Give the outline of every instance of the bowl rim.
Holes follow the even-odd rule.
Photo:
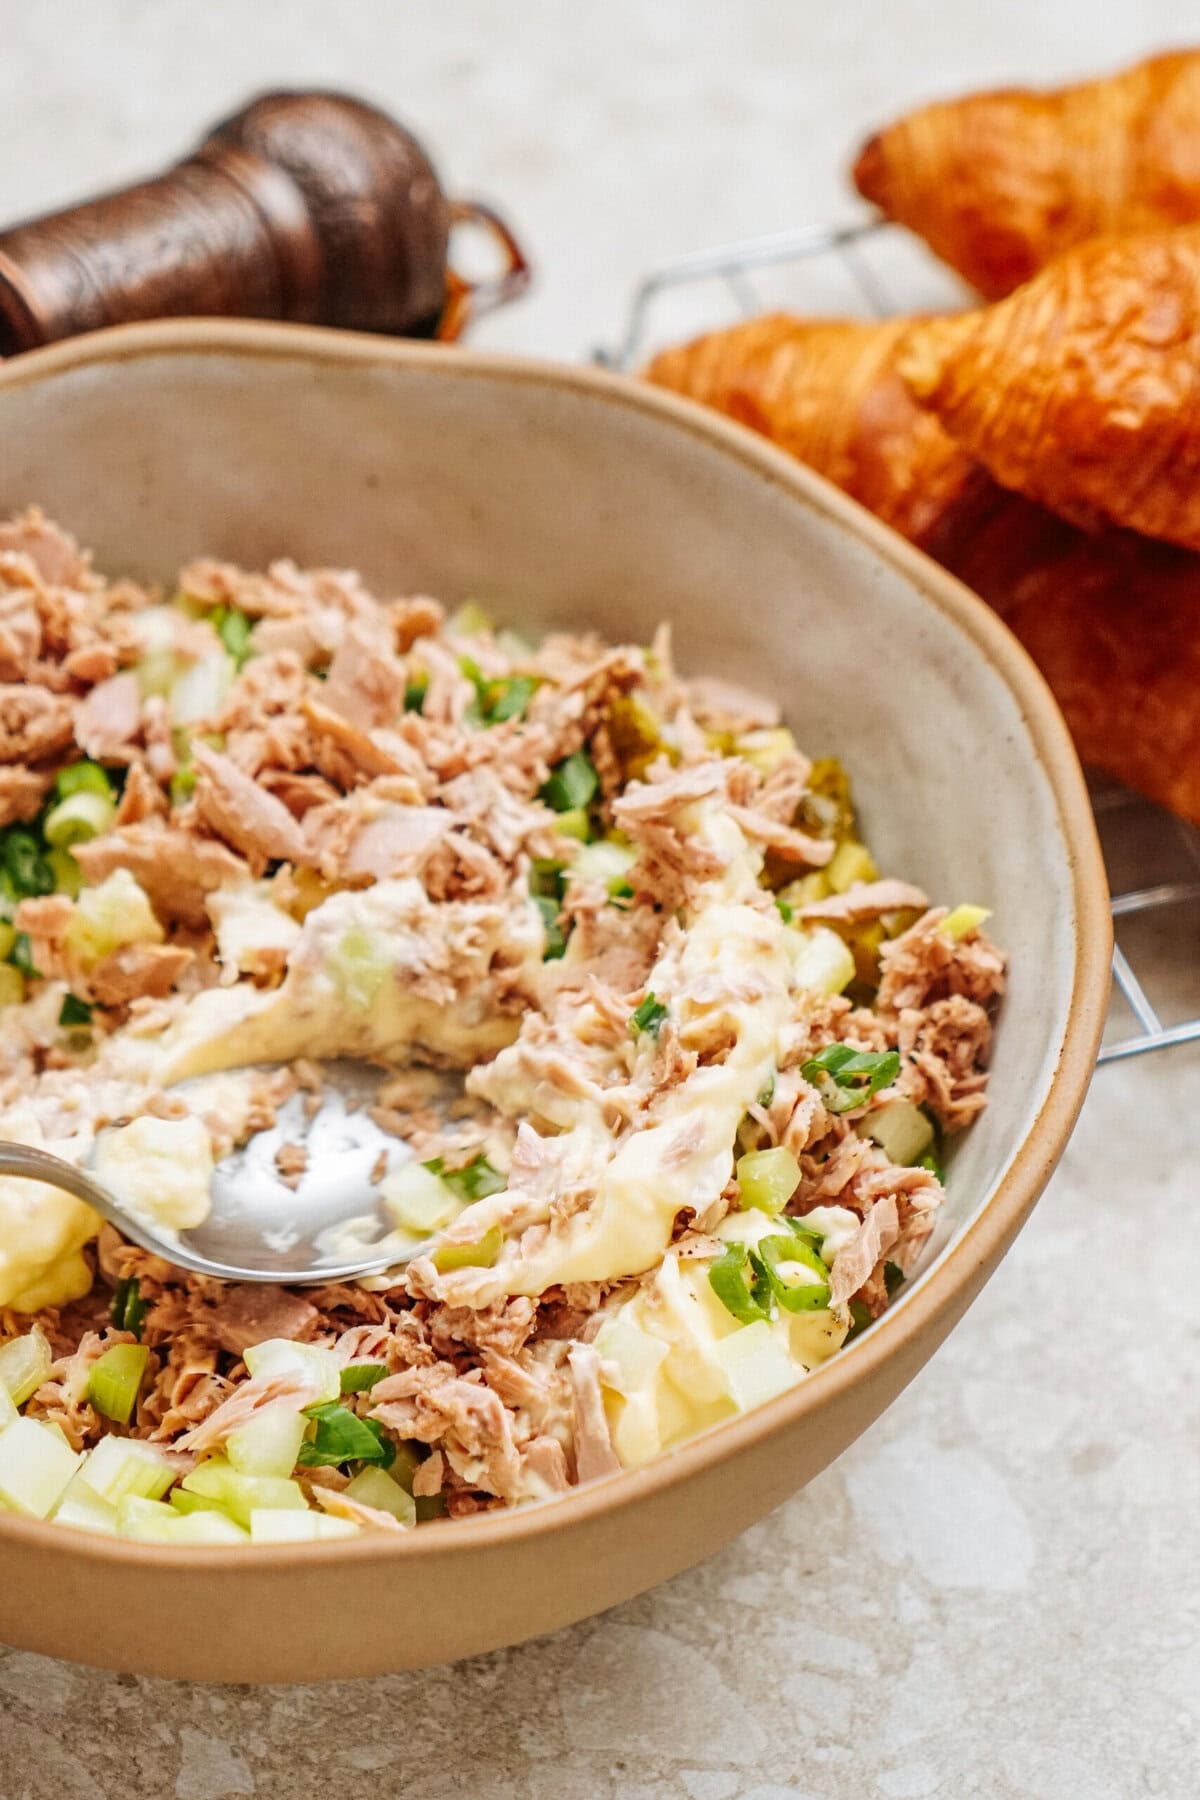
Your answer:
[[[692,437],[824,517],[896,570],[928,604],[958,626],[1003,680],[1019,706],[1029,745],[1051,789],[1070,872],[1076,937],[1072,990],[1054,1067],[1040,1107],[985,1204],[894,1309],[887,1312],[855,1346],[770,1401],[710,1428],[649,1462],[531,1505],[480,1514],[441,1530],[281,1546],[180,1547],[66,1530],[51,1521],[0,1514],[0,1540],[79,1561],[217,1573],[276,1567],[338,1568],[351,1559],[401,1567],[412,1560],[483,1554],[636,1506],[750,1447],[774,1439],[870,1379],[949,1313],[948,1330],[977,1270],[989,1270],[1033,1208],[1071,1132],[1087,1091],[1104,1027],[1112,942],[1108,886],[1086,785],[1067,727],[1042,675],[1017,639],[977,595],[833,485],[751,431],[708,409],[640,380],[595,367],[310,326],[248,320],[185,318],[115,326],[28,352],[0,366],[0,394],[78,370],[140,359],[202,355],[417,370],[453,380],[514,383],[558,389],[641,414]]]

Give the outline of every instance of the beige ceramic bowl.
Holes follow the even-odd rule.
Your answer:
[[[0,1640],[69,1658],[161,1675],[242,1681],[322,1679],[453,1659],[546,1632],[622,1600],[703,1558],[813,1477],[883,1411],[948,1333],[1010,1244],[1061,1153],[1087,1086],[1103,1020],[1110,938],[1103,874],[1081,774],[1054,703],[1023,651],[981,603],[853,504],[749,434],[659,392],[601,374],[297,328],[221,323],[173,323],[102,334],[22,358],[0,371],[0,507],[37,501],[95,547],[102,568],[162,578],[199,551],[259,565],[273,556],[360,568],[384,590],[478,597],[514,624],[593,626],[610,638],[646,641],[659,618],[671,620],[682,667],[740,678],[778,696],[804,747],[845,758],[881,865],[946,898],[990,902],[1013,968],[995,1055],[991,1106],[955,1157],[943,1223],[919,1281],[866,1337],[791,1392],[660,1459],[547,1504],[421,1531],[398,1545],[382,1538],[292,1548],[174,1551],[0,1517]]]

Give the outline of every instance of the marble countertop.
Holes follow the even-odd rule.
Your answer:
[[[313,1790],[355,1800],[386,1792],[502,1800],[1172,1800],[1195,1794],[1200,1663],[1200,1463],[1195,1404],[1200,1046],[1102,1068],[1060,1169],[1014,1252],[942,1352],[875,1428],[804,1492],[706,1565],[633,1602],[556,1637],[449,1669],[316,1689],[205,1688],[96,1673],[0,1647],[0,1800],[289,1800]],[[617,338],[636,277],[667,255],[852,210],[841,169],[866,128],[921,96],[1010,79],[1049,79],[1098,68],[1183,37],[1178,4],[1143,0],[1136,9],[1011,0],[1002,8],[845,0],[832,8],[758,0],[609,0],[604,7],[536,0],[502,11],[479,0],[420,3],[208,0],[60,0],[38,7],[2,0],[0,218],[28,214],[155,168],[256,88],[287,83],[353,87],[398,112],[425,137],[452,188],[497,196],[524,231],[538,270],[534,295],[481,328],[477,342],[576,359]],[[1196,997],[1200,944],[1195,919],[1143,933],[1142,964],[1177,1008],[1183,981]],[[1175,843],[1131,821],[1113,852],[1139,875]]]

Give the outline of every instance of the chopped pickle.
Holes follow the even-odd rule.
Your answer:
[[[658,755],[665,754],[674,760],[669,746],[664,742],[661,721],[643,697],[636,692],[616,697],[609,708],[606,722],[610,744],[620,764],[625,780],[640,778]]]
[[[950,911],[941,922],[939,929],[953,940],[957,941],[974,933],[991,915],[990,909],[981,906],[969,904],[961,904]]]
[[[757,1209],[773,1214],[781,1211],[798,1187],[800,1180],[800,1169],[794,1154],[784,1146],[752,1151],[738,1158],[735,1174],[739,1185],[739,1205],[742,1210]]]
[[[825,872],[833,894],[844,894],[853,884],[875,882],[879,876],[879,870],[866,846],[856,841],[847,839],[840,844]]]
[[[846,770],[837,758],[821,758],[813,764],[806,793],[798,811],[797,822],[800,828],[822,837],[832,837],[839,843],[855,837],[855,815],[849,779]]]
[[[878,1108],[867,1115],[858,1126],[859,1135],[873,1140],[884,1152],[892,1163],[901,1166],[916,1166],[934,1143],[934,1127],[926,1114],[910,1101],[898,1100]]]

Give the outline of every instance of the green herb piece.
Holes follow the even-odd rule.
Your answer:
[[[434,1251],[432,1259],[438,1271],[444,1273],[454,1269],[469,1267],[490,1267],[495,1264],[503,1244],[503,1229],[498,1223],[488,1229],[478,1241],[467,1243],[443,1243]]]
[[[545,947],[543,953],[543,961],[556,960],[562,957],[565,951],[567,940],[560,918],[560,902],[547,896],[534,894],[533,899],[541,914],[545,936]]]
[[[110,1317],[114,1326],[118,1329],[127,1331],[140,1338],[142,1326],[149,1308],[149,1303],[141,1298],[138,1277],[132,1276],[120,1281],[115,1288],[110,1308]]]
[[[845,1113],[871,1099],[876,1093],[891,1086],[899,1074],[900,1060],[898,1052],[860,1052],[845,1043],[832,1043],[802,1066],[801,1075],[816,1086],[828,1110],[835,1113]]]
[[[522,716],[538,685],[537,678],[527,675],[519,675],[487,683],[482,700],[485,723],[491,725],[497,724]]]
[[[794,910],[790,903],[780,897],[776,897],[775,904],[781,918],[785,924],[791,923],[794,917]]]
[[[91,1367],[88,1384],[88,1398],[98,1412],[117,1423],[127,1423],[131,1416],[148,1362],[149,1350],[144,1344],[118,1344],[104,1351]]]
[[[301,1445],[298,1462],[305,1467],[338,1466],[347,1462],[363,1462],[386,1467],[393,1461],[395,1452],[381,1425],[370,1419],[364,1419],[336,1402],[323,1402],[302,1409],[305,1415],[317,1422],[315,1438]]]
[[[386,1364],[379,1363],[358,1363],[344,1366],[340,1375],[340,1390],[342,1394],[366,1391],[372,1388],[387,1372]]]
[[[540,798],[556,812],[566,812],[588,806],[598,792],[600,779],[590,758],[584,750],[579,750],[556,765],[540,792]]]
[[[60,1027],[72,1027],[87,1026],[91,1024],[93,1011],[92,1005],[82,1000],[73,993],[68,992],[63,998],[58,1021]]]
[[[170,799],[172,807],[180,805],[190,798],[196,786],[197,774],[193,765],[189,762],[178,768],[170,780]]]
[[[771,1320],[771,1289],[769,1277],[762,1263],[743,1244],[731,1243],[722,1255],[709,1266],[708,1278],[713,1291],[732,1316],[744,1324]]]
[[[239,670],[252,654],[251,635],[253,627],[250,619],[239,607],[222,604],[214,608],[210,616],[211,622],[224,647]]]
[[[33,958],[31,941],[28,933],[17,931],[7,960],[26,977],[36,978],[38,974]]]
[[[761,1239],[756,1252],[766,1272],[770,1287],[780,1306],[789,1313],[822,1310],[830,1300],[829,1271],[811,1244],[795,1233],[781,1234]],[[808,1271],[818,1279],[810,1281],[802,1271]]]
[[[422,713],[428,686],[428,676],[422,674],[408,681],[405,690],[403,706],[405,712]]]
[[[12,827],[3,833],[0,839],[0,863],[17,899],[43,896],[54,892],[54,877],[41,845],[29,831]]]
[[[46,843],[55,848],[65,848],[107,833],[114,823],[116,811],[112,798],[84,789],[55,804],[43,820],[43,833]]]
[[[60,770],[55,777],[55,792],[59,802],[78,793],[89,792],[111,799],[114,793],[113,784],[107,771],[99,764],[90,760],[81,760]]]
[[[47,861],[55,881],[55,891],[67,894],[72,899],[77,898],[83,886],[82,872],[77,861],[68,849],[61,847],[51,847],[47,853]]]
[[[630,1019],[630,1028],[633,1035],[647,1034],[657,1038],[669,1011],[667,1006],[659,1002],[651,991],[634,1011]]]
[[[442,1179],[458,1197],[468,1202],[473,1202],[507,1188],[507,1180],[488,1160],[484,1154],[478,1153],[466,1166],[449,1170],[440,1156],[423,1163],[424,1167]]]

